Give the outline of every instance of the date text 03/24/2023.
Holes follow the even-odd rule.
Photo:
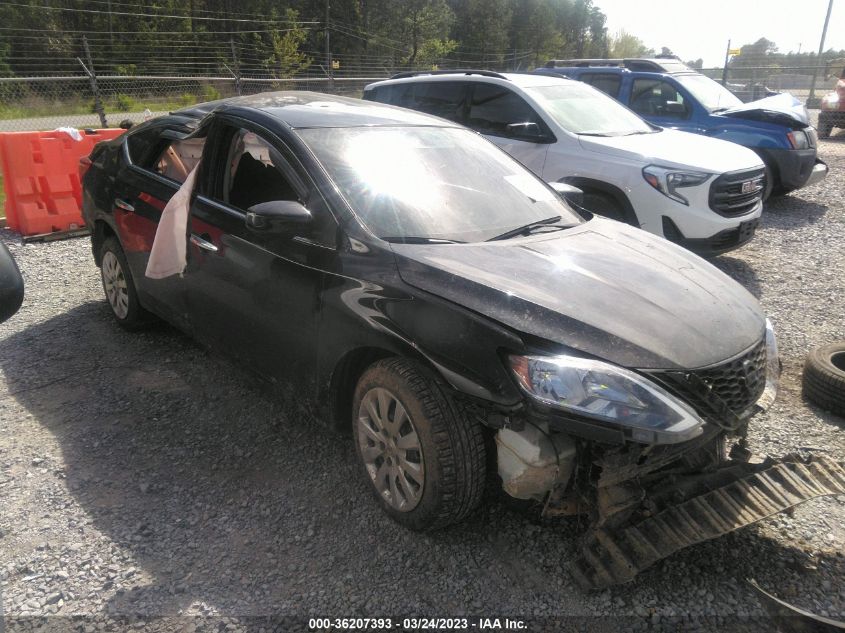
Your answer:
[[[522,619],[500,618],[440,618],[412,617],[405,618],[311,618],[308,623],[309,629],[316,631],[328,631],[333,629],[352,630],[389,630],[393,629],[418,631],[423,630],[512,630],[517,631],[526,629],[526,624]]]

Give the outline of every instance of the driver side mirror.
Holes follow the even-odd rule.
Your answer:
[[[0,242],[0,322],[5,321],[17,312],[22,303],[24,295],[24,283],[19,270],[13,258],[4,243]]]
[[[309,225],[313,219],[310,211],[299,202],[286,200],[279,200],[261,203],[248,208],[246,215],[245,224],[250,231],[257,233],[272,234],[292,237],[296,232]]]

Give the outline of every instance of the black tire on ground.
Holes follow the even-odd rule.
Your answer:
[[[809,400],[824,409],[845,418],[845,342],[839,342],[819,348],[810,352],[806,359],[803,372],[803,395]]]
[[[767,163],[765,166],[765,187],[762,199],[764,203],[772,196],[774,187],[774,173],[771,167]]]
[[[418,362],[404,358],[390,358],[379,361],[368,368],[359,380],[354,394],[352,414],[353,435],[357,454],[370,489],[386,514],[403,526],[418,531],[440,528],[462,520],[476,508],[484,494],[487,468],[484,432],[480,423],[461,415],[444,382],[433,372]],[[424,481],[418,504],[409,511],[402,511],[393,507],[377,489],[374,480],[366,466],[359,437],[359,419],[363,397],[373,389],[385,389],[401,403],[411,421],[419,439],[424,467]]]
[[[139,301],[131,271],[121,246],[115,236],[105,239],[100,250],[101,272],[101,279],[107,303],[109,304],[112,314],[120,327],[130,331],[138,330],[148,325],[155,318],[142,307]],[[108,270],[116,263],[117,268],[114,272],[118,281],[122,279],[123,284],[125,284],[125,311],[117,307],[113,302],[108,289]]]
[[[603,192],[591,190],[584,190],[583,201],[583,207],[589,211],[603,217],[627,223],[624,211],[621,205],[611,196]]]
[[[833,122],[830,117],[824,116],[824,113],[820,113],[818,121],[818,126],[817,131],[819,138],[827,138],[831,136],[832,131],[834,127]]]

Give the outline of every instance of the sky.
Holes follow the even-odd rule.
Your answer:
[[[667,46],[684,61],[703,58],[705,67],[719,67],[723,65],[727,41],[731,39],[733,48],[754,42],[763,37],[775,42],[780,52],[799,51],[817,51],[829,0],[695,0],[592,0],[606,14],[609,34],[613,34],[622,29],[640,38],[648,46],[659,52],[662,46]],[[834,0],[824,49],[845,49],[845,0]]]

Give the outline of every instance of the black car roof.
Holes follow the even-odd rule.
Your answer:
[[[292,128],[381,126],[423,126],[460,127],[445,120],[409,110],[358,99],[307,91],[278,91],[206,102],[176,111],[172,114],[200,118],[214,111],[235,111],[244,109],[261,111]]]

